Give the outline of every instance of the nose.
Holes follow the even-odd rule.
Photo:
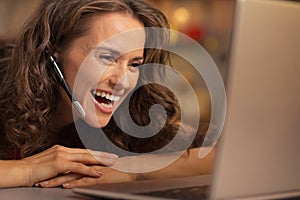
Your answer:
[[[127,72],[128,68],[126,63],[124,62],[120,63],[119,63],[114,67],[113,67],[112,71],[112,75],[109,80],[110,82],[116,90],[127,89],[130,87],[128,79],[128,74]]]

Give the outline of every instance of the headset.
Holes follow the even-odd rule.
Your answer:
[[[70,100],[82,118],[84,117],[86,113],[85,112],[81,104],[76,99],[72,93],[63,75],[62,71],[61,71],[59,66],[55,60],[55,57],[50,55],[49,54],[50,61],[52,64],[54,68],[54,71],[56,75],[59,79],[59,83],[62,87],[68,96]]]

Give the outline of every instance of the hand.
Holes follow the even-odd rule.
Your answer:
[[[129,182],[137,180],[137,174],[131,173],[122,172],[108,167],[95,166],[91,166],[95,171],[101,172],[102,176],[99,177],[83,176],[79,174],[71,173],[57,177],[41,183],[40,186],[43,187],[53,187],[62,186],[65,188],[70,188],[87,186],[101,184],[108,183],[125,182]]]
[[[25,169],[24,186],[31,186],[52,178],[62,174],[72,174],[72,173],[83,176],[92,177],[100,177],[102,174],[94,168],[88,165],[96,165],[109,166],[113,165],[117,157],[116,155],[103,152],[99,152],[83,149],[76,149],[68,148],[56,145],[51,148],[35,155],[29,157],[22,160]]]

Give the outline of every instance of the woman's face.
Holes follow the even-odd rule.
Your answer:
[[[110,13],[93,18],[90,31],[85,36],[74,40],[66,52],[56,55],[62,66],[66,80],[75,96],[82,106],[86,113],[86,115],[83,119],[90,125],[94,127],[105,127],[111,118],[113,113],[124,99],[136,86],[139,75],[139,71],[138,66],[143,63],[143,56],[145,41],[145,31],[142,23],[128,15],[117,13]],[[64,108],[70,108],[71,103],[62,90]],[[138,29],[136,32],[132,30]],[[72,113],[70,109],[70,117]]]

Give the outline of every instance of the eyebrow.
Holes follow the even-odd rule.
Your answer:
[[[109,52],[113,54],[114,56],[119,57],[121,54],[122,53],[109,47],[102,46],[98,46],[93,49],[95,50],[104,50]]]
[[[135,58],[131,60],[136,61],[142,61],[143,63],[144,57],[135,57]]]
[[[122,54],[122,53],[116,50],[109,47],[103,46],[98,46],[93,49],[95,50],[103,50],[107,51],[111,53],[116,57],[120,57]],[[143,63],[144,57],[142,56],[138,56],[134,58],[133,57],[132,61],[142,61]]]

